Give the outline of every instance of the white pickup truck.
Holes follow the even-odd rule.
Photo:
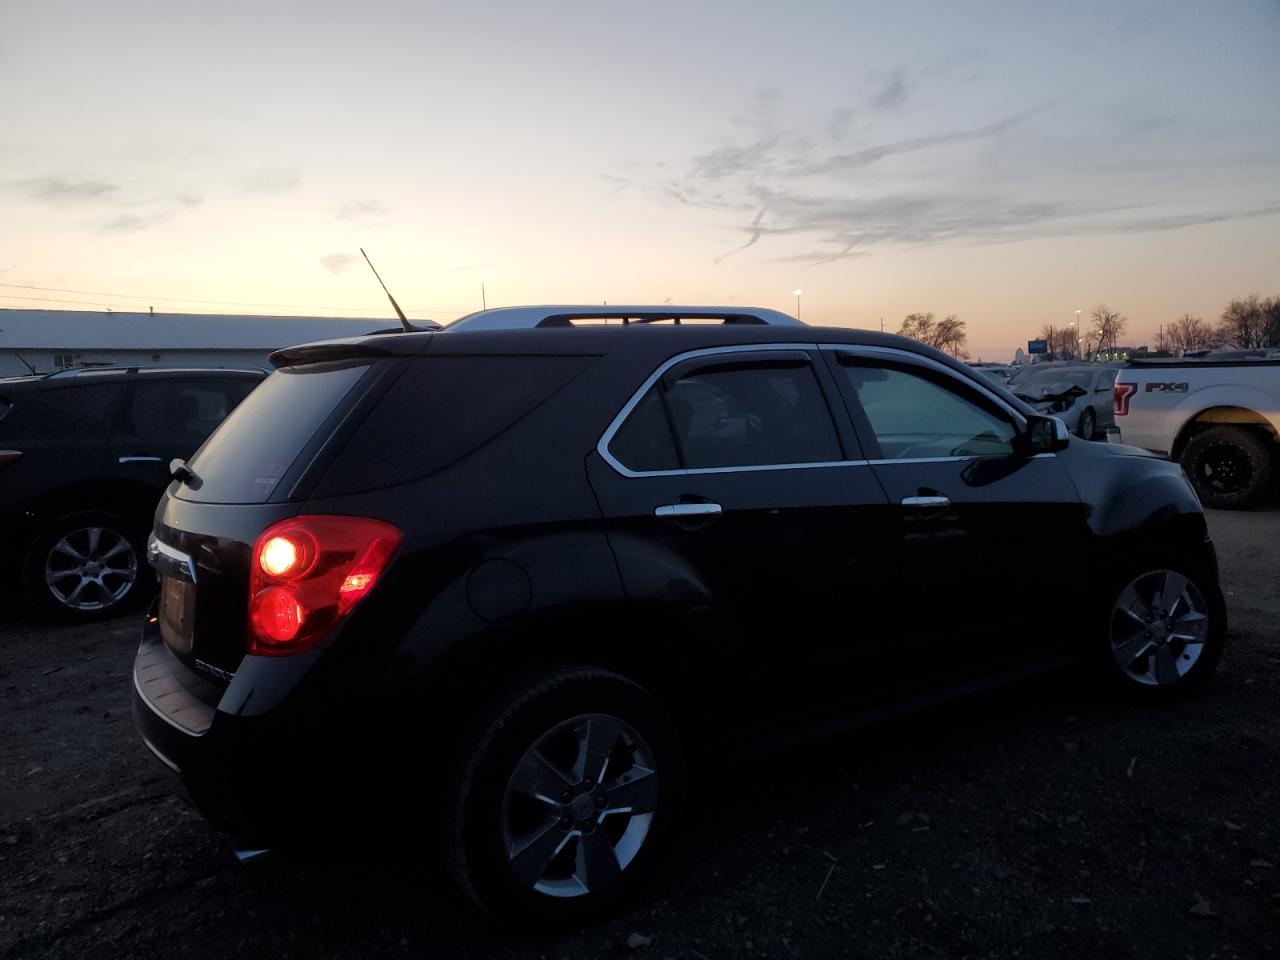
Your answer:
[[[1140,447],[1181,462],[1205,506],[1238,509],[1254,506],[1267,495],[1280,443],[1280,359],[1247,359],[1243,360],[1133,360],[1119,372],[1114,388],[1115,426],[1108,430],[1108,440]]]

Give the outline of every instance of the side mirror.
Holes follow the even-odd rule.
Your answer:
[[[1027,456],[1032,456],[1043,453],[1051,453],[1066,449],[1069,443],[1070,434],[1065,422],[1058,417],[1028,416],[1026,430],[1019,438],[1020,453]]]

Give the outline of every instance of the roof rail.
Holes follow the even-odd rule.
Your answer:
[[[227,372],[268,374],[269,368],[241,365],[230,366],[218,365],[130,365],[126,366],[104,364],[100,365],[68,368],[44,375],[45,380],[68,379],[91,375],[115,375],[124,376],[132,374],[145,373],[199,372],[209,370]]]
[[[446,326],[445,331],[486,331],[573,327],[584,321],[620,321],[622,325],[643,324],[670,321],[677,325],[683,320],[719,320],[725,324],[781,326],[805,326],[798,319],[779,311],[763,308],[731,306],[679,306],[664,305],[561,305],[519,306],[488,309],[467,315]]]

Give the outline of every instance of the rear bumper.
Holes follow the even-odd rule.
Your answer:
[[[247,841],[268,841],[279,832],[277,818],[263,814],[288,802],[288,772],[269,761],[281,737],[270,717],[257,717],[246,720],[218,710],[221,688],[183,666],[165,647],[153,614],[147,616],[132,673],[132,713],[139,736],[153,757],[177,778],[182,796],[215,825]]]
[[[338,813],[350,814],[378,795],[386,774],[398,765],[384,750],[388,739],[375,711],[357,710],[327,689],[322,677],[300,684],[296,675],[288,676],[292,693],[264,712],[249,714],[244,697],[231,688],[194,673],[171,654],[162,640],[153,610],[146,618],[132,676],[132,707],[136,729],[151,755],[177,778],[182,796],[215,825],[246,845],[275,846],[303,838],[322,823],[327,833],[337,827]],[[275,658],[277,662],[241,668],[264,687],[301,666],[292,658]]]

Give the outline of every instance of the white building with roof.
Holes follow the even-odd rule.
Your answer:
[[[267,357],[274,349],[311,341],[357,336],[400,326],[395,319],[141,313],[0,309],[0,377],[17,376],[32,372],[47,373],[66,368],[107,364],[142,366],[150,365],[268,367]]]

